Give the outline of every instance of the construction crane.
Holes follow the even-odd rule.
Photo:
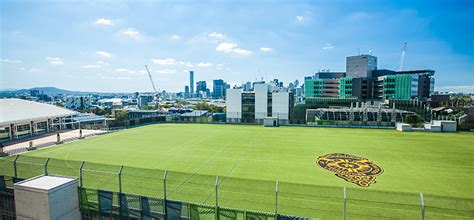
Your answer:
[[[398,71],[402,71],[405,60],[405,56],[407,43],[405,41],[403,48],[401,56],[400,63],[398,70]]]
[[[153,80],[152,76],[146,64],[145,67],[147,71],[148,75],[152,85],[155,95],[154,96],[156,100],[157,98],[158,92],[157,92],[154,81]]]
[[[150,80],[154,91],[156,95],[158,93],[155,86],[152,76],[146,64],[145,67],[146,69]]]

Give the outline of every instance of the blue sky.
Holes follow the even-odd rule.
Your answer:
[[[301,80],[319,69],[329,69],[333,71],[345,71],[345,57],[369,52],[378,57],[378,68],[398,69],[402,46],[407,41],[407,50],[404,69],[435,69],[436,90],[474,92],[474,42],[473,27],[474,1],[328,1],[133,1],[128,2],[110,1],[0,1],[1,45],[0,52],[1,88],[27,88],[39,86],[53,86],[70,90],[112,92],[153,91],[143,65],[148,65],[159,88],[169,91],[183,91],[184,86],[188,84],[188,70],[195,70],[195,81],[206,80],[211,87],[211,80],[221,78],[232,84],[263,78],[270,80],[277,78],[287,83],[296,79]]]

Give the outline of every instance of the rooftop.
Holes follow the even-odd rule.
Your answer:
[[[194,111],[181,114],[181,116],[187,116],[187,117],[191,116],[191,117],[193,116],[198,117],[196,116],[201,116],[205,115],[208,111],[202,110],[194,110]]]
[[[24,181],[18,184],[18,186],[42,190],[46,190],[48,191],[61,186],[65,184],[70,182],[75,181],[75,179],[67,177],[53,176],[42,176],[40,177],[39,177]]]
[[[70,116],[78,114],[77,112],[53,105],[31,101],[24,100],[20,99],[0,99],[0,125],[6,125],[14,123],[19,123],[46,119],[56,117],[61,117]]]

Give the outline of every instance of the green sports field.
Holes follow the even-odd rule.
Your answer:
[[[117,191],[116,173],[119,165],[125,165],[122,183],[124,192],[144,194],[162,197],[162,184],[163,170],[169,170],[167,191],[170,199],[210,204],[214,204],[215,175],[219,176],[219,204],[228,207],[275,212],[275,180],[279,180],[279,212],[324,219],[341,219],[343,203],[343,187],[347,187],[347,219],[416,219],[420,218],[420,191],[424,194],[428,219],[473,219],[474,212],[474,133],[428,133],[422,132],[404,133],[393,130],[298,127],[271,127],[236,125],[188,124],[156,124],[121,131],[45,149],[30,152],[25,155],[28,161],[41,161],[48,157],[52,158],[49,170],[53,173],[76,175],[80,161],[86,161],[83,184],[87,187],[103,188]],[[376,182],[367,187],[362,187],[338,177],[332,172],[319,167],[316,162],[318,157],[330,153],[346,153],[366,158],[383,168],[383,173],[376,177]],[[19,176],[28,175],[43,168],[25,164],[23,169],[20,159]],[[9,165],[4,161],[2,171],[11,174]]]

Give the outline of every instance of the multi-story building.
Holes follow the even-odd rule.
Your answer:
[[[189,85],[191,97],[193,93],[194,95],[194,71],[190,71],[189,73],[190,81],[190,85]]]
[[[409,99],[417,97],[418,93],[418,76],[413,74],[399,74],[395,75],[388,75],[377,77],[374,83],[375,85],[374,97],[381,99]]]
[[[243,91],[251,91],[252,89],[252,83],[251,82],[247,82],[242,85]]]
[[[184,96],[185,98],[189,98],[190,96],[189,86],[185,86]]]
[[[226,85],[224,81],[221,79],[216,79],[218,80],[213,80],[213,90],[212,97],[215,99],[224,98],[225,96]]]
[[[139,108],[148,106],[148,104],[154,100],[154,96],[153,95],[149,95],[143,94],[141,95],[139,95],[138,100],[138,106]]]
[[[434,91],[434,80],[433,76],[436,71],[430,70],[414,70],[402,71],[380,70],[376,70],[374,73],[373,88],[373,99],[406,99],[417,98],[421,100],[426,101]]]
[[[90,96],[68,96],[64,98],[64,107],[68,108],[69,109],[80,110],[90,108],[92,105],[92,97]]]
[[[305,82],[305,96],[308,97],[338,97],[339,95],[339,79],[316,79],[310,78],[312,79],[306,79]]]
[[[360,55],[347,58],[347,72],[332,72],[324,71],[316,73],[313,76],[305,77],[304,91],[307,98],[315,97],[354,98],[365,100],[408,99],[417,98],[421,100],[427,100],[433,92],[434,86],[434,70],[421,70],[395,71],[383,69],[377,71],[377,58],[370,55]]]
[[[206,81],[199,81],[195,84],[197,85],[196,89],[196,93],[205,92],[207,91],[207,86]]]
[[[286,91],[276,90],[268,84],[261,84],[254,84],[254,91],[245,91],[241,88],[228,89],[226,100],[227,112],[226,116],[229,123],[250,123],[263,124],[264,119],[268,117],[273,117],[277,118],[280,124],[289,124],[289,114],[294,102],[293,93]]]
[[[372,77],[372,71],[377,69],[377,57],[370,55],[360,55],[356,56],[351,56],[346,58],[346,77],[361,78]]]
[[[324,71],[318,71],[317,74],[316,72],[312,78],[319,79],[332,79],[344,77],[346,76],[346,73],[344,72],[334,72],[326,71],[322,70]]]

